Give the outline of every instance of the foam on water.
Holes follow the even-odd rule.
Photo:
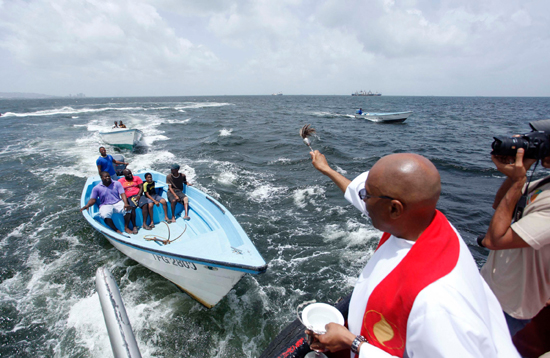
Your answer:
[[[283,187],[278,187],[271,184],[264,184],[257,187],[249,193],[248,192],[248,197],[252,200],[256,202],[264,202],[268,200],[272,200],[274,198],[287,191],[287,188]]]
[[[238,174],[237,176],[234,172],[228,171],[223,171],[216,177],[215,178],[220,184],[227,185],[231,185],[236,183],[238,178]]]
[[[218,136],[222,137],[231,136],[233,129],[228,129],[230,130],[223,128],[225,129],[220,130],[220,135]]]
[[[345,114],[334,113],[325,111],[312,111],[305,114],[317,117],[326,118],[335,118],[346,117],[350,117],[354,118],[354,116],[353,115]]]
[[[110,111],[130,111],[143,110],[143,108],[135,107],[126,107],[118,108],[114,107],[92,108],[75,108],[68,106],[64,107],[32,112],[22,113],[7,112],[1,115],[4,117],[29,117],[52,116],[60,115],[81,114],[86,114],[103,112]]]
[[[292,160],[288,158],[279,158],[273,161],[271,161],[267,164],[271,165],[278,164],[291,164],[292,162]]]
[[[228,103],[206,102],[187,102],[189,103],[184,103],[176,106],[175,108],[176,110],[193,109],[198,109],[212,107],[217,107],[230,106],[234,104]]]
[[[305,208],[309,204],[315,206],[317,203],[315,199],[318,198],[323,199],[325,191],[322,187],[316,186],[312,186],[314,187],[310,187],[302,189],[296,189],[293,194],[294,204],[299,208]]]
[[[190,122],[191,118],[188,118],[184,120],[176,119],[166,119],[162,122],[164,123],[169,124],[186,124]],[[184,111],[182,110],[182,112],[186,112]]]

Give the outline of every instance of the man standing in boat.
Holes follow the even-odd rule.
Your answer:
[[[363,213],[370,217],[374,227],[384,232],[376,250],[358,278],[349,305],[348,328],[334,323],[328,324],[326,334],[320,335],[307,331],[318,340],[311,345],[311,349],[337,351],[349,349],[360,357],[519,357],[507,330],[505,320],[496,298],[480,275],[472,256],[459,234],[436,207],[441,191],[440,177],[436,168],[428,159],[416,154],[406,153],[394,154],[381,158],[371,169],[351,181],[331,168],[322,154],[316,151],[310,153],[314,167],[327,176],[343,191],[347,200]]]
[[[486,235],[478,238],[478,244],[491,250],[486,263],[481,269],[481,273],[499,300],[503,310],[512,336],[525,327],[545,306],[550,294],[550,176],[527,184],[527,171],[538,161],[532,158],[524,157],[525,153],[524,148],[519,148],[515,156],[492,155],[492,159],[498,171],[507,176],[495,196],[493,206],[495,210]],[[541,120],[529,123],[534,130],[543,131],[550,137],[550,120]],[[539,160],[544,168],[550,168],[550,156],[545,156]],[[521,211],[515,210],[521,206]]]
[[[113,163],[118,164],[128,165],[128,163],[115,160],[112,156],[107,154],[105,147],[99,147],[100,157],[96,161],[96,163],[99,175],[104,171],[108,172],[112,180],[118,181],[118,176],[116,175],[116,171],[114,167]]]
[[[179,172],[180,166],[177,164],[171,164],[171,172],[166,178],[166,182],[168,185],[168,191],[167,195],[169,200],[171,204],[171,209],[172,215],[171,222],[176,222],[175,215],[176,203],[181,202],[184,206],[184,220],[189,220],[190,218],[188,215],[188,197],[183,193],[184,185],[193,185],[190,183],[188,183],[185,174]]]
[[[121,234],[122,232],[118,230],[112,219],[112,215],[116,213],[122,214],[126,214],[127,210],[130,210],[130,206],[121,183],[112,180],[110,174],[107,172],[101,172],[101,177],[102,183],[100,183],[93,188],[88,203],[79,210],[81,211],[86,210],[95,204],[99,197],[99,213],[109,227],[116,232]]]
[[[138,234],[138,229],[136,223],[136,209],[143,193],[143,180],[139,177],[134,177],[130,169],[125,169],[123,172],[124,177],[118,180],[123,187],[131,209],[124,217],[125,223],[125,232],[131,234]],[[131,222],[133,226],[133,230],[129,230],[129,223]]]

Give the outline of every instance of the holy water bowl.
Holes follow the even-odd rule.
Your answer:
[[[304,325],[309,329],[313,331],[317,334],[323,334],[327,332],[325,328],[326,324],[333,322],[344,326],[344,318],[340,311],[334,307],[328,304],[322,303],[313,303],[304,308],[302,315],[302,320]]]

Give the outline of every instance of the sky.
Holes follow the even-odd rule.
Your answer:
[[[89,97],[132,96],[267,95],[278,92],[288,95],[347,95],[360,90],[379,92],[385,95],[434,96],[550,96],[550,1],[544,0],[254,0],[0,0],[0,92],[28,92],[60,96],[82,93]]]

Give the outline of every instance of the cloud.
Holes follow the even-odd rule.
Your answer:
[[[106,95],[263,94],[279,91],[300,94],[347,94],[359,89],[373,89],[388,94],[504,95],[550,95],[550,87],[543,79],[550,75],[545,59],[550,53],[550,26],[544,17],[550,9],[550,2],[509,0],[492,0],[480,2],[476,0],[376,0],[368,1],[346,0],[221,0],[203,1],[181,0],[29,0],[0,1],[0,75],[11,80],[13,91],[37,92],[41,88],[50,88],[58,93],[70,88],[99,95],[108,87],[114,92]]]
[[[69,0],[41,1],[27,2],[17,1],[3,5],[11,16],[3,21],[3,27],[9,30],[7,35],[2,38],[2,46],[19,62],[30,68],[63,76],[76,74],[90,78],[98,77],[107,79],[114,77],[126,80],[153,80],[157,77],[173,76],[174,73],[181,74],[215,70],[220,67],[220,62],[216,55],[204,47],[176,35],[172,29],[158,13],[154,7],[143,1],[117,1],[101,0],[73,1]]]

